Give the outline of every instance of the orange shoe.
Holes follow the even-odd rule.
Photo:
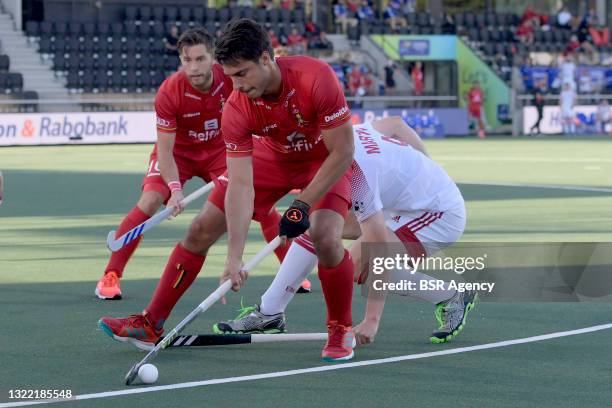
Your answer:
[[[301,284],[300,288],[298,288],[297,293],[310,293],[311,291],[311,283],[308,279],[304,279],[302,283]]]
[[[328,340],[322,351],[322,360],[329,362],[333,362],[344,361],[352,359],[354,355],[353,349],[356,345],[355,338],[351,327],[340,325],[335,321],[333,321],[328,323]]]
[[[101,299],[110,299],[117,300],[122,298],[122,295],[120,287],[120,279],[116,271],[110,271],[103,276],[98,282],[96,286],[95,293],[96,296]]]
[[[163,328],[157,330],[145,314],[138,314],[123,318],[102,317],[98,322],[98,326],[108,335],[115,340],[123,342],[129,342],[139,349],[144,350],[151,350],[164,332]]]

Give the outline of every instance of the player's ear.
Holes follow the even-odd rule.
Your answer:
[[[260,61],[261,64],[264,65],[269,65],[270,61],[271,61],[270,54],[266,51],[264,51],[261,56]]]

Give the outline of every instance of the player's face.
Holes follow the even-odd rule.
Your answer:
[[[247,95],[249,98],[254,99],[262,96],[266,90],[270,82],[271,70],[269,54],[264,53],[258,62],[248,61],[240,61],[236,64],[223,66],[224,71],[232,80],[234,89]]]
[[[200,44],[198,45],[182,47],[180,57],[182,68],[186,73],[190,83],[196,88],[210,85],[212,73],[213,58],[211,54],[207,49],[205,45]]]

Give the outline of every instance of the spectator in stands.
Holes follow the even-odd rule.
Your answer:
[[[261,0],[260,7],[261,8],[268,10],[272,10],[274,8],[274,4],[273,0]]]
[[[167,54],[173,56],[178,56],[178,52],[177,45],[179,37],[179,31],[177,25],[171,25],[169,33],[167,33],[163,40],[165,49]]]
[[[253,7],[253,1],[251,0],[238,0],[237,2],[237,6],[242,7]]]
[[[517,29],[515,35],[521,42],[527,45],[533,44],[534,40],[534,31],[535,33],[534,20],[532,19],[528,19],[522,23]]]
[[[392,31],[397,32],[399,27],[406,27],[407,25],[406,19],[403,16],[401,10],[401,4],[399,0],[390,0],[387,6],[384,11],[383,17],[390,25]]]
[[[327,32],[321,31],[317,37],[313,37],[309,43],[308,48],[311,49],[329,51],[333,51],[333,44],[327,37]]]
[[[607,134],[606,129],[607,125],[610,121],[611,116],[610,107],[607,99],[602,98],[597,108],[596,117],[596,123],[597,131],[602,134]],[[0,199],[1,202],[1,196]]]
[[[413,91],[413,95],[418,96],[422,96],[424,88],[424,76],[422,68],[422,62],[418,61],[414,64],[411,74]]]
[[[566,56],[570,55],[577,51],[580,47],[580,41],[579,43],[578,38],[575,34],[570,37],[570,40],[565,49],[563,55]]]
[[[416,11],[416,0],[402,0],[403,5],[402,10],[404,14],[405,15],[413,13]]]
[[[375,13],[373,9],[370,5],[368,1],[369,0],[362,0],[362,2],[357,11],[357,16],[359,21],[369,23],[375,21],[376,19]]]
[[[348,29],[349,19],[348,9],[344,1],[345,0],[339,0],[333,7],[335,23],[340,25],[342,34],[346,34]]]
[[[308,20],[305,24],[305,28],[306,36],[309,38],[313,38],[318,37],[321,31],[321,29],[316,23],[311,20]]]
[[[356,96],[358,90],[361,85],[362,79],[362,75],[361,71],[357,65],[353,65],[350,72],[349,79],[349,94],[352,96]]]
[[[572,18],[573,18],[567,7],[563,4],[557,15],[557,23],[558,27],[566,29],[571,29]]]
[[[347,3],[346,3],[349,14],[353,14],[357,13],[358,8],[359,8],[361,3],[360,0],[347,0]]]
[[[562,121],[562,125],[563,133],[568,134],[574,134],[576,129],[574,121],[574,114],[573,110],[575,103],[576,96],[575,89],[568,83],[564,83],[562,91],[560,95],[560,104]]]
[[[533,105],[536,109],[538,114],[537,120],[530,130],[530,134],[537,130],[536,134],[541,133],[540,126],[541,121],[543,117],[543,109],[545,101],[544,97],[546,93],[546,85],[544,81],[540,81],[533,89]]]
[[[456,34],[456,27],[455,23],[451,14],[445,14],[444,22],[443,23],[441,27],[442,29],[442,34],[449,34],[453,35]]]
[[[593,44],[598,45],[605,45],[609,44],[610,40],[610,35],[609,28],[602,25],[601,29],[596,27],[600,24],[598,24],[598,18],[596,13],[594,9],[590,9],[585,18],[587,22],[589,34]]]
[[[385,81],[386,89],[394,89],[396,85],[395,82],[394,76],[396,67],[393,61],[391,60],[390,59],[384,69],[385,75]]]
[[[362,93],[363,94],[359,96],[372,95],[373,91],[372,90],[374,83],[374,79],[372,74],[368,68],[364,66],[364,67],[361,68],[362,72],[361,84],[360,88],[364,91],[358,91],[358,94]]]
[[[286,45],[290,54],[304,54],[307,47],[307,40],[299,33],[297,27],[293,27],[288,37]]]
[[[275,50],[280,47],[281,47],[281,43],[279,39],[276,35],[275,31],[273,29],[269,29],[268,32],[269,37],[272,48]]]

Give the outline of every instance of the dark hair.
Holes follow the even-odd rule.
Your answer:
[[[177,48],[179,55],[184,47],[190,47],[196,45],[204,45],[210,53],[214,48],[214,39],[210,33],[205,29],[201,27],[195,27],[187,30],[181,34],[178,40],[177,44]]]
[[[267,31],[264,27],[252,20],[248,19],[237,19],[227,23],[218,39],[215,51],[215,59],[221,64],[235,64],[241,61],[257,61],[266,50],[273,59],[274,54]]]

